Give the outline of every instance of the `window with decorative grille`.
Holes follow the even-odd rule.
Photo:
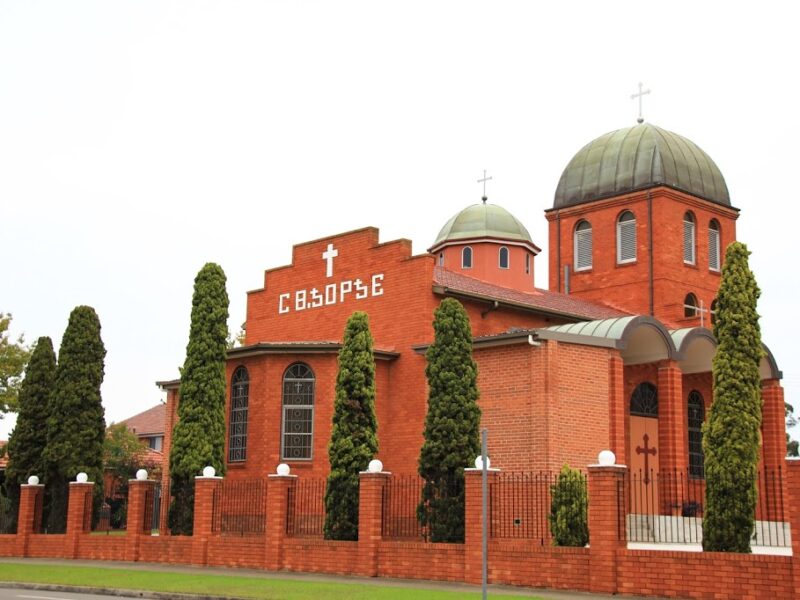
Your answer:
[[[228,462],[240,462],[246,460],[249,391],[249,374],[245,367],[240,366],[235,370],[231,382],[231,394],[229,428],[229,441]]]
[[[472,248],[468,246],[462,249],[462,268],[472,268]]]
[[[591,224],[587,221],[582,221],[576,226],[574,237],[574,258],[576,271],[592,269],[592,231]]]
[[[683,247],[684,263],[694,265],[695,261],[695,218],[691,212],[686,212],[684,216],[683,225]]]
[[[631,397],[630,404],[630,414],[633,416],[638,416],[658,418],[658,403],[657,388],[652,384],[648,382],[643,382],[636,387]]]
[[[632,262],[636,261],[637,256],[636,251],[636,219],[632,212],[626,211],[620,215],[617,224],[617,261],[619,264]]]
[[[711,270],[718,271],[720,270],[720,228],[719,223],[715,220],[711,220],[709,227],[709,267]]]
[[[306,460],[312,458],[313,423],[315,394],[315,377],[309,366],[303,363],[295,363],[288,368],[284,375],[283,384],[282,458],[288,460]]]
[[[688,435],[689,457],[689,476],[697,478],[704,478],[704,455],[702,445],[703,434],[702,427],[705,417],[704,401],[702,396],[698,391],[692,390],[688,397]]]
[[[501,247],[499,250],[499,267],[503,269],[509,269],[509,251],[507,247]]]
[[[686,295],[684,302],[684,316],[687,318],[692,318],[698,316],[698,302],[697,298],[692,292]]]

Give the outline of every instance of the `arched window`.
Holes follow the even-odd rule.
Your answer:
[[[439,257],[439,266],[444,266],[444,252],[440,252]]]
[[[720,271],[720,226],[717,220],[712,219],[709,224],[709,237],[708,242],[709,269],[716,271]]]
[[[696,297],[692,292],[686,295],[684,302],[684,316],[687,318],[692,318],[698,316],[698,301]]]
[[[240,462],[246,460],[249,384],[249,376],[246,367],[240,366],[234,372],[231,382],[229,433],[229,443],[228,462]]]
[[[693,389],[688,396],[688,436],[689,458],[689,474],[691,477],[704,478],[704,455],[702,445],[702,437],[703,439],[702,427],[705,417],[704,401],[701,393]]]
[[[684,214],[683,227],[683,249],[684,263],[694,265],[696,261],[695,244],[695,217],[689,210]]]
[[[509,269],[509,251],[507,247],[504,246],[499,249],[499,267],[502,269]]]
[[[576,271],[591,269],[592,265],[592,229],[591,224],[587,221],[583,220],[578,223],[575,229],[574,238],[574,259]]]
[[[530,254],[526,253],[525,256],[525,272],[526,274],[530,274]]]
[[[630,405],[630,414],[633,416],[638,416],[656,418],[658,417],[658,400],[656,387],[652,384],[647,382],[643,382],[638,385],[631,396]]]
[[[619,217],[617,223],[617,263],[619,264],[632,262],[636,261],[637,256],[636,249],[636,220],[634,214],[630,211],[625,211]]]
[[[462,268],[466,269],[468,268],[472,268],[472,248],[468,246],[463,248],[462,253]]]
[[[312,459],[313,422],[315,394],[315,377],[309,366],[303,363],[295,363],[286,370],[283,379],[282,459],[293,460]]]

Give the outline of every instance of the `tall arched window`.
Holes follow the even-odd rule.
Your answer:
[[[698,301],[696,297],[692,292],[686,295],[684,302],[684,315],[686,318],[690,318],[698,316],[698,312],[697,309],[698,305]]]
[[[303,363],[295,363],[286,370],[283,379],[283,397],[282,442],[282,458],[288,460],[312,459],[313,422],[315,394],[315,377],[309,366]]]
[[[439,257],[439,266],[444,266],[444,252],[440,252]]]
[[[633,416],[638,416],[656,418],[658,417],[658,405],[657,388],[652,384],[648,382],[643,382],[636,387],[631,397],[630,404],[630,414]]]
[[[695,242],[695,225],[696,221],[694,215],[689,210],[684,214],[683,227],[683,249],[684,263],[694,265],[696,261]]]
[[[472,268],[472,248],[468,246],[463,248],[462,253],[462,268],[466,269],[467,268]]]
[[[636,261],[637,256],[636,251],[636,220],[634,214],[630,211],[625,211],[619,217],[617,223],[617,263],[619,264],[632,262]]]
[[[504,246],[499,249],[499,267],[502,269],[509,269],[509,251],[507,247]]]
[[[249,376],[246,367],[240,366],[234,372],[231,383],[229,430],[229,443],[228,462],[240,462],[246,460],[247,431],[248,417],[249,383]]]
[[[591,225],[588,221],[582,220],[576,225],[574,236],[574,259],[576,271],[592,269],[592,229]]]
[[[712,219],[709,224],[708,241],[709,249],[709,269],[716,271],[720,271],[720,227],[719,223],[716,219]]]
[[[691,477],[704,478],[704,455],[702,445],[702,437],[703,439],[702,427],[705,417],[704,401],[701,393],[693,389],[688,396],[688,436],[689,458],[689,474]]]
[[[525,272],[526,274],[530,274],[530,254],[526,253],[525,256]]]

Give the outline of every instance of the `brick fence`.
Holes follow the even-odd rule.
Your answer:
[[[481,471],[469,468],[466,472],[466,524],[464,544],[390,540],[382,538],[383,493],[391,474],[385,473],[361,473],[359,541],[347,542],[288,536],[286,528],[290,494],[299,479],[293,475],[269,475],[267,483],[267,507],[263,534],[244,536],[228,536],[212,531],[214,493],[224,481],[217,477],[197,477],[193,536],[152,536],[146,520],[146,498],[152,497],[153,481],[130,481],[127,530],[123,536],[91,535],[86,497],[92,495],[92,483],[71,483],[66,534],[38,534],[37,500],[44,490],[42,485],[22,485],[17,535],[0,535],[0,556],[71,558],[157,562],[387,577],[481,583]],[[534,587],[684,598],[766,598],[777,600],[800,598],[800,534],[800,461],[787,461],[786,494],[790,508],[793,556],[780,556],[629,549],[620,531],[619,491],[625,480],[625,466],[589,466],[588,475],[590,546],[582,548],[567,548],[543,545],[536,540],[514,539],[489,540],[489,582]],[[490,470],[489,478],[498,478],[498,470]]]

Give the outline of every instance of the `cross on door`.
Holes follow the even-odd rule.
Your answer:
[[[635,450],[637,454],[644,454],[645,468],[645,473],[644,480],[645,485],[650,484],[650,479],[649,475],[650,471],[649,464],[649,456],[656,456],[657,449],[653,447],[649,447],[649,435],[645,433],[643,436],[644,446],[645,447],[637,446]]]

